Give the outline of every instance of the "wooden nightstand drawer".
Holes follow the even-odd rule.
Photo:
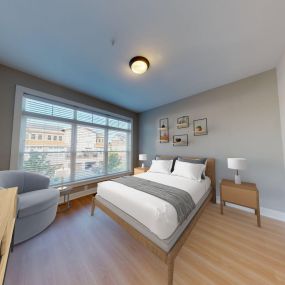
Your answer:
[[[138,167],[134,168],[134,175],[147,172],[149,169],[148,167],[140,168],[142,167]]]
[[[221,214],[223,214],[223,207],[225,206],[225,202],[227,202],[254,209],[257,216],[257,222],[258,226],[261,226],[260,218],[259,195],[258,189],[257,189],[255,184],[251,183],[247,183],[237,184],[230,180],[223,179],[220,186],[220,200]]]
[[[227,186],[223,186],[221,187],[222,191],[222,196],[224,201],[230,202],[243,206],[256,209],[257,207],[257,195],[256,191],[252,190],[242,189],[238,189],[234,187]]]

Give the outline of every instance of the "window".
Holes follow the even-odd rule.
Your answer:
[[[70,183],[130,171],[131,169],[131,146],[132,124],[130,119],[124,119],[118,118],[113,115],[106,115],[83,107],[51,100],[24,93],[21,98],[22,104],[21,127],[19,133],[18,156],[16,160],[17,168],[40,173],[50,177],[52,185],[60,184],[62,180],[66,183]]]
[[[101,143],[97,143],[96,138],[105,136],[105,130],[102,128],[93,127],[81,125],[78,125],[76,133],[77,133],[76,158],[76,180],[79,180],[89,178],[96,176],[101,176],[105,174],[105,145]]]
[[[115,173],[118,172],[127,171],[127,163],[128,157],[127,159],[128,147],[128,138],[127,133],[123,131],[119,131],[109,130],[108,133],[108,166],[107,170],[109,174]]]
[[[62,129],[66,129],[65,136],[65,144],[63,147],[52,141],[46,141],[37,142],[26,140],[24,142],[20,160],[21,162],[20,168],[24,169],[28,171],[37,172],[50,177],[52,185],[58,183],[62,180],[57,173],[59,169],[65,169],[64,181],[68,182],[71,181],[70,173],[71,157],[71,124],[69,124],[51,120],[36,118],[28,116],[22,116],[22,125],[24,125],[24,130],[27,134],[36,129],[43,133],[54,132],[62,133]]]

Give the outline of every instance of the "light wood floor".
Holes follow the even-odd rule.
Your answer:
[[[5,285],[135,285],[145,284],[150,285],[165,285],[167,269],[165,265],[130,236],[114,222],[100,211],[96,209],[94,217],[90,217],[90,196],[72,202],[72,210],[59,214],[54,224],[41,234],[34,238],[16,247],[14,251],[10,256]],[[209,204],[183,248],[176,259],[174,274],[174,285],[181,285],[246,284],[255,285],[285,284],[285,224],[262,217],[262,228],[256,227],[256,216],[226,207],[224,216],[220,215],[218,205]]]

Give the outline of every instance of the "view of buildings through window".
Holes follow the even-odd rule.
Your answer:
[[[80,111],[70,108],[69,113],[59,112],[61,106],[57,106],[53,103],[48,103],[35,100],[26,97],[22,119],[22,136],[24,139],[20,145],[20,167],[26,170],[43,174],[51,177],[51,184],[59,184],[65,182],[73,182],[126,171],[130,171],[131,144],[130,146],[131,123],[114,118],[110,118],[88,112]],[[47,114],[51,105],[53,110],[52,114]],[[56,107],[58,112],[53,112]],[[61,120],[56,120],[57,116]]]

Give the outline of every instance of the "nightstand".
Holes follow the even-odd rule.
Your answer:
[[[220,185],[220,204],[221,214],[223,214],[223,207],[225,206],[225,202],[227,202],[246,207],[250,208],[255,210],[255,213],[257,217],[257,224],[260,228],[261,224],[260,217],[259,195],[259,191],[254,183],[249,183],[235,184],[234,181],[223,179]]]
[[[134,175],[147,172],[149,169],[148,167],[143,167],[145,168],[139,167],[135,167],[134,170]]]

